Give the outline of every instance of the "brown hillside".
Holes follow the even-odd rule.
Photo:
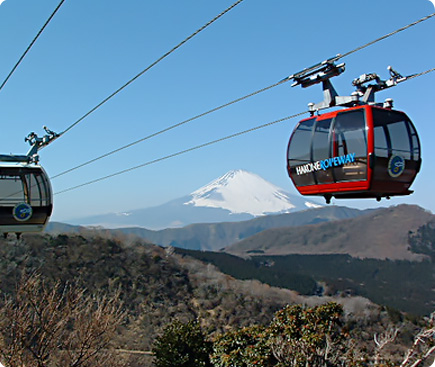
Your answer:
[[[149,351],[155,338],[165,325],[176,319],[183,321],[199,319],[205,330],[212,335],[225,330],[257,324],[268,324],[275,312],[288,304],[303,303],[311,306],[332,301],[342,303],[347,314],[358,315],[360,319],[364,319],[368,310],[375,315],[379,313],[379,308],[363,297],[304,297],[290,290],[271,287],[254,280],[240,281],[220,272],[214,267],[188,257],[176,254],[171,247],[165,249],[157,246],[145,244],[142,240],[130,237],[117,238],[100,236],[103,232],[87,231],[86,235],[23,235],[21,240],[0,238],[0,297],[14,293],[23,273],[31,274],[38,273],[47,283],[58,281],[62,284],[71,284],[92,294],[98,293],[111,298],[119,289],[127,317],[113,343],[115,349]],[[130,367],[151,367],[151,356],[131,354]]]
[[[418,255],[409,251],[408,238],[409,231],[414,231],[419,227],[434,219],[433,214],[417,206],[406,205],[391,207],[377,210],[366,215],[351,219],[314,225],[309,225],[296,228],[283,228],[267,230],[240,242],[227,248],[226,252],[241,256],[247,256],[252,253],[270,255],[305,254],[348,254],[354,257],[362,258],[418,260],[422,260],[422,255]]]

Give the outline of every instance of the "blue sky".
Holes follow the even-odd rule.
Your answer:
[[[274,83],[306,67],[340,53],[344,53],[434,12],[434,6],[427,0],[306,1],[272,0],[244,0],[241,4],[184,45],[59,139],[41,152],[41,162],[50,177],[114,149]],[[161,0],[157,1],[67,0],[0,93],[1,152],[21,154],[28,150],[23,138],[31,131],[42,133],[43,124],[58,132],[65,129],[131,78],[233,3],[225,0]],[[55,196],[54,220],[64,220],[87,215],[154,206],[187,194],[232,169],[246,169],[296,195],[286,171],[286,150],[289,137],[297,121],[293,119],[252,133],[151,165],[111,179]],[[55,192],[216,139],[306,110],[307,103],[321,101],[321,86],[302,89],[285,84],[135,146],[130,149],[51,181]],[[363,73],[376,72],[383,78],[388,78],[387,66],[391,65],[404,75],[416,73],[435,67],[435,19],[433,18],[408,30],[345,58],[346,72],[333,81],[340,94],[347,95],[353,91],[351,81]],[[415,193],[409,197],[382,202],[381,206],[408,202],[435,211],[433,158],[435,154],[433,115],[435,72],[377,94],[378,101],[393,97],[397,109],[405,111],[414,122],[419,132],[423,151],[423,167],[413,186]],[[4,79],[59,2],[55,0],[6,0],[0,6],[0,82]],[[377,207],[378,202],[364,201],[334,201],[339,204],[358,207]]]

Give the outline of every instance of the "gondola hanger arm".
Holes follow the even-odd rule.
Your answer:
[[[31,147],[30,148],[26,155],[12,155],[14,154],[6,155],[0,155],[0,161],[4,162],[27,163],[33,163],[37,164],[39,162],[39,158],[38,151],[49,144],[60,136],[60,135],[47,128],[46,126],[42,126],[46,133],[44,136],[40,137],[34,132],[31,132],[24,140],[29,143]]]
[[[364,74],[359,77],[352,82],[352,85],[356,87],[359,95],[362,96],[361,100],[362,104],[375,104],[375,93],[379,91],[393,87],[411,78],[416,74],[404,77],[390,66],[387,66],[391,77],[387,80],[381,80],[379,76],[374,73],[368,74]],[[372,81],[375,81],[375,84],[370,84],[367,86],[363,85]]]
[[[288,78],[295,80],[292,86],[300,85],[305,88],[322,82],[324,100],[318,103],[308,103],[309,111],[312,115],[321,110],[337,106],[348,107],[369,104],[376,104],[375,99],[375,93],[382,90],[392,87],[414,76],[412,75],[404,77],[390,66],[388,68],[390,75],[389,80],[381,80],[376,73],[364,74],[353,80],[352,85],[357,89],[349,96],[339,96],[334,87],[330,79],[341,74],[345,71],[345,62],[337,65],[335,63],[341,56],[340,55],[326,60],[302,71],[292,75]],[[393,103],[390,98],[384,103],[378,105],[391,108]],[[374,81],[374,83],[367,85],[366,84]]]
[[[38,163],[39,159],[38,151],[52,142],[60,136],[60,135],[49,129],[45,126],[42,126],[46,133],[43,137],[39,137],[36,133],[32,132],[25,138],[25,141],[29,143],[31,147],[26,155],[29,162]]]

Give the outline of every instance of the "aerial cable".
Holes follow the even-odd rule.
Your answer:
[[[398,29],[387,34],[367,43],[360,46],[343,54],[338,54],[332,61],[337,61],[361,50],[390,37],[410,28],[431,18],[435,16],[435,12],[431,14],[426,16],[418,20]],[[291,76],[286,77],[283,81],[293,80],[294,75],[289,75]],[[316,64],[313,68],[318,66]]]
[[[0,91],[5,85],[18,67],[24,58],[30,50],[36,41],[50,22],[54,16],[60,8],[64,2],[66,0],[61,0],[57,7],[56,8],[39,31],[35,37],[29,45],[23,54],[19,59],[18,61],[12,69],[9,74],[0,86]]]
[[[54,176],[50,177],[50,179],[54,179],[90,164],[126,149],[146,140],[147,140],[164,133],[183,125],[200,118],[224,108],[236,103],[244,100],[274,87],[284,82],[282,81],[274,84],[246,95],[237,99],[224,104],[188,119],[173,125],[142,138],[116,149],[102,155],[79,165],[64,171]]]
[[[411,75],[412,76],[407,77],[408,80],[411,79],[425,75],[431,72],[435,71],[435,68],[431,68],[433,69],[429,69],[423,72]]]
[[[383,36],[375,40],[365,44],[355,49],[341,55],[340,54],[340,58],[343,58],[348,56],[363,49],[383,40],[403,31],[408,29],[435,16],[435,13],[433,13],[420,19],[403,27],[398,29]]]
[[[61,136],[70,130],[103,105],[124,89],[161,61],[167,57],[190,40],[217,20],[235,7],[244,0],[238,0],[233,4],[204,25],[159,58],[115,91],[98,104],[88,112],[81,117],[62,132],[58,135]]]
[[[287,77],[278,82],[263,88],[244,96],[229,102],[205,112],[183,121],[170,126],[166,128],[142,138],[123,146],[85,162],[70,169],[64,171],[50,178],[53,179],[59,177],[107,157],[147,140],[181,126],[231,105],[249,98],[289,81],[292,80],[292,76]],[[337,56],[336,59],[343,58],[394,35],[411,27],[429,19],[435,15],[434,13],[419,19],[419,20],[398,29],[350,51]],[[236,2],[233,7],[238,4]]]
[[[53,195],[56,195],[70,191],[92,184],[109,179],[110,178],[130,172],[159,162],[182,155],[203,148],[231,139],[238,137],[242,135],[256,131],[279,123],[285,121],[304,115],[307,112],[305,111],[289,116],[267,123],[242,131],[217,139],[196,146],[162,157],[155,159],[139,165],[116,172],[112,174],[89,181],[85,183],[81,184],[57,192]]]
[[[231,139],[256,131],[306,114],[307,110],[293,115],[289,116],[267,123],[242,131],[211,141],[162,157],[146,162],[142,164],[119,171],[106,176],[101,177],[63,190],[53,193],[56,195],[75,190],[76,189],[106,180],[113,177],[117,176],[163,161],[197,150]],[[431,72],[435,71],[435,67],[420,73],[412,75],[408,79],[414,78],[425,75]]]

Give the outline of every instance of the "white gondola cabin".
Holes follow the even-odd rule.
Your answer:
[[[53,207],[52,192],[51,186],[47,175],[41,166],[33,164],[0,164],[0,232],[7,236],[7,233],[39,232],[44,229],[51,215]]]
[[[25,140],[29,142],[32,147],[26,155],[0,155],[0,233],[5,237],[10,233],[14,233],[19,237],[21,233],[30,232],[38,232],[43,231],[50,218],[53,208],[53,195],[50,181],[45,171],[38,163],[39,161],[38,150],[47,145],[59,136],[59,135],[44,127],[47,134],[40,138],[34,133],[29,134]]]

